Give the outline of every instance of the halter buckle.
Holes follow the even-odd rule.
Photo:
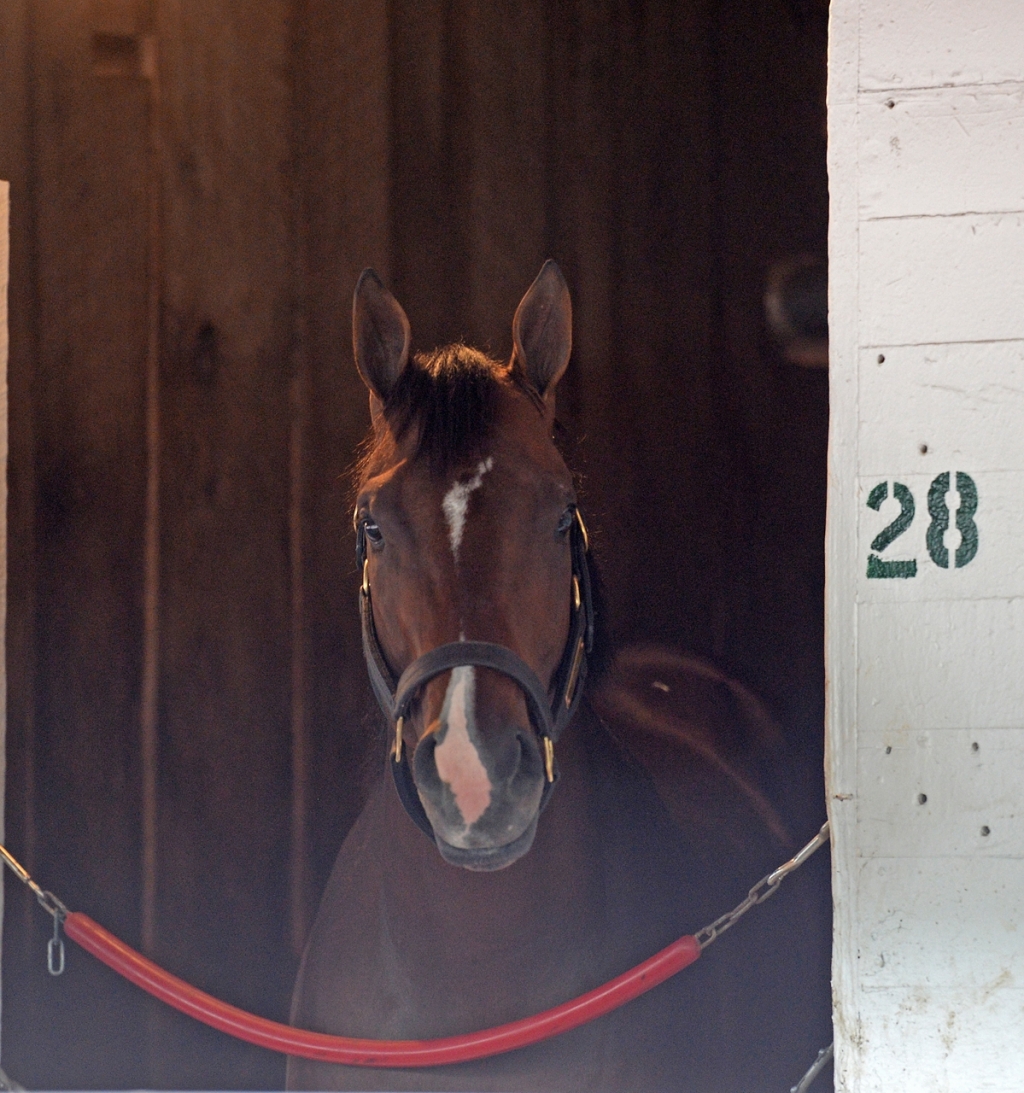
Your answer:
[[[393,749],[393,758],[396,763],[401,762],[402,757],[403,739],[404,717],[399,716],[396,721],[395,737]]]
[[[589,535],[583,517],[578,507],[574,510],[576,520],[582,534],[583,540],[584,552],[589,552]]]
[[[543,745],[545,773],[548,783],[554,783],[554,746],[550,737],[546,735],[542,737]]]

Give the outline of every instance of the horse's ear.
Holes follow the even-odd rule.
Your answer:
[[[549,258],[519,304],[513,322],[513,335],[516,358],[531,384],[543,396],[549,396],[568,365],[572,344],[572,317],[571,300],[567,284],[557,263]]]
[[[383,284],[373,269],[368,268],[362,272],[356,286],[353,302],[353,346],[355,362],[360,375],[370,390],[371,396],[384,403],[407,364],[410,344],[410,327],[406,314],[399,303]]]

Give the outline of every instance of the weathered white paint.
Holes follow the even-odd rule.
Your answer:
[[[455,482],[442,500],[442,508],[449,530],[450,545],[457,564],[459,551],[464,530],[470,495],[481,486],[484,475],[493,468],[493,456],[479,463],[475,475],[465,482]]]
[[[439,776],[451,789],[460,813],[467,827],[475,823],[486,810],[490,802],[492,789],[487,770],[481,760],[471,733],[475,694],[475,669],[471,666],[458,666],[452,670],[441,713],[443,739],[436,747],[434,756]]]
[[[7,502],[8,414],[8,318],[7,311],[9,252],[9,183],[0,181],[0,843],[4,840],[4,825],[6,762],[5,738],[7,698],[6,683],[6,652],[5,648],[7,585],[7,541],[6,524]],[[2,968],[3,886],[0,882],[0,966]]]
[[[1020,80],[1022,75],[1021,44],[1024,40],[1024,5],[1012,0],[902,0],[839,0],[844,37],[851,32],[856,51],[848,56],[858,65],[860,89],[933,88]]]
[[[882,91],[862,96],[859,123],[860,212],[862,217],[882,217],[993,212],[1024,207],[1024,88],[1018,82],[999,85],[892,92]]]
[[[828,787],[833,836],[835,917],[834,984],[838,1089],[852,1092],[1024,1091],[1024,4],[993,0],[934,0],[896,5],[889,0],[832,0],[829,87],[831,422],[827,551]],[[967,567],[942,569],[928,556],[928,487],[942,472],[952,472],[946,505],[956,515],[955,471],[969,474],[977,484],[979,551]],[[901,512],[891,493],[895,481],[908,486],[916,502],[915,519],[880,556],[918,562],[913,579],[868,579],[867,560],[873,538]],[[880,481],[888,481],[890,497],[876,512],[865,501]],[[962,538],[951,521],[943,543],[952,553]]]

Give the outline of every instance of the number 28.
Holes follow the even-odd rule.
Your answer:
[[[872,540],[867,569],[867,578],[911,578],[917,575],[917,560],[887,560],[880,557],[881,553],[910,527],[915,515],[916,507],[912,492],[903,483],[893,482],[893,496],[901,505],[901,513]],[[933,479],[928,492],[928,509],[931,520],[926,533],[926,546],[932,561],[941,568],[950,568],[949,551],[944,544],[944,534],[949,527],[950,515],[945,496],[950,487],[950,472],[944,472]],[[966,566],[976,555],[978,548],[978,530],[974,520],[978,504],[977,486],[967,473],[956,472],[956,489],[961,499],[955,522],[962,540],[954,555],[954,569]],[[889,482],[881,482],[872,489],[867,499],[867,506],[877,512],[888,496]]]

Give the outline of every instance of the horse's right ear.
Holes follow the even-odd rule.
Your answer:
[[[385,402],[407,364],[410,344],[410,327],[406,314],[399,303],[383,284],[373,269],[368,268],[362,272],[356,286],[353,302],[353,348],[356,367],[371,393],[371,409],[374,396],[381,405]]]
[[[572,308],[568,287],[557,263],[548,259],[518,306],[513,322],[513,338],[517,362],[524,370],[529,381],[539,394],[549,399],[569,362],[572,345]]]

